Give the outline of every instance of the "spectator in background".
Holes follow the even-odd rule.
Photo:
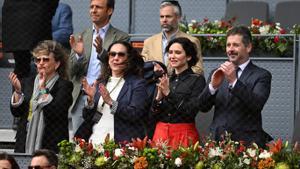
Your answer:
[[[180,5],[178,1],[172,0],[164,0],[160,5],[160,23],[162,30],[162,32],[154,35],[150,37],[144,41],[144,46],[142,51],[142,55],[144,56],[146,61],[153,60],[159,61],[164,63],[168,67],[169,73],[173,73],[169,70],[171,69],[168,63],[168,54],[166,50],[166,46],[168,45],[169,41],[177,37],[185,37],[191,40],[197,46],[198,60],[197,64],[192,68],[195,73],[202,74],[204,70],[203,65],[201,50],[200,42],[198,39],[179,30],[179,23],[181,19],[182,13]]]
[[[189,102],[198,97],[206,85],[204,75],[195,74],[191,68],[193,66],[197,63],[198,59],[197,54],[197,49],[194,43],[187,38],[178,37],[170,41],[166,48],[166,52],[168,53],[169,64],[174,70],[170,78],[166,74],[160,78],[160,82],[158,84],[157,93],[152,108],[158,122],[155,131],[153,139],[156,143],[161,141],[166,142],[174,149],[176,149],[180,146],[189,146],[195,143],[200,139],[195,124],[195,118],[199,110],[193,108],[189,106]]]
[[[47,40],[39,43],[37,47],[33,51],[34,58],[38,73],[36,77],[28,79],[30,85],[23,85],[15,73],[10,73],[9,79],[15,89],[11,99],[11,111],[14,116],[21,117],[16,136],[15,152],[24,152],[32,154],[35,149],[46,148],[58,152],[57,144],[61,141],[68,138],[68,110],[72,102],[72,92],[73,86],[71,82],[66,79],[68,78],[67,71],[67,62],[68,56],[61,44],[51,40]]]
[[[57,6],[56,12],[52,19],[52,32],[53,40],[54,40],[62,44],[65,48],[70,49],[69,39],[71,34],[73,33],[72,16],[72,11],[71,7],[67,4],[63,3],[59,3],[58,8]]]
[[[82,114],[82,110],[84,106],[84,101],[87,99],[82,90],[81,81],[83,77],[86,77],[88,85],[92,85],[99,76],[101,67],[99,59],[104,57],[107,55],[107,51],[106,51],[110,44],[116,41],[121,40],[129,41],[129,35],[113,27],[110,23],[110,19],[114,11],[115,0],[90,0],[90,11],[89,11],[92,24],[90,27],[75,37],[76,36],[71,35],[70,40],[70,44],[72,49],[70,56],[70,69],[71,79],[73,83],[74,87],[73,93],[73,103],[71,107],[72,126],[71,131],[75,132],[83,121]]]
[[[18,164],[12,155],[10,155],[6,153],[0,153],[0,169],[20,169],[19,165]]]
[[[144,138],[146,135],[146,124],[148,111],[147,106],[149,101],[146,89],[146,84],[142,74],[144,61],[138,51],[133,48],[128,42],[122,41],[118,41],[113,43],[108,49],[108,56],[104,57],[99,81],[95,81],[92,85],[89,85],[86,78],[83,81],[83,87],[87,95],[87,99],[86,106],[83,111],[83,116],[85,120],[79,128],[75,135],[77,137],[92,141],[94,144],[101,144],[108,133],[116,142],[127,141],[131,141],[132,138]]]
[[[30,52],[40,41],[44,40],[48,40],[52,39],[51,21],[56,9],[58,5],[59,0],[33,0],[35,1],[27,0],[4,0],[2,11],[2,34],[3,46],[4,52],[12,52],[14,57],[15,63],[14,73],[18,76],[19,79],[22,79],[30,75],[31,67],[31,60],[32,56]]]
[[[41,150],[36,150],[33,154],[32,161],[31,159],[30,166],[28,166],[28,169],[57,169],[58,167],[58,159],[57,155],[53,151],[46,149],[39,149]]]

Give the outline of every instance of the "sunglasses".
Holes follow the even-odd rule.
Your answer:
[[[48,63],[50,60],[50,58],[44,57],[37,57],[35,58],[34,59],[35,64],[36,63],[40,63],[42,61],[46,63]]]
[[[124,52],[109,52],[108,55],[114,57],[117,55],[121,57],[124,57],[128,54]]]
[[[28,169],[43,169],[51,167],[51,165],[43,166],[37,165],[35,166],[28,166]]]

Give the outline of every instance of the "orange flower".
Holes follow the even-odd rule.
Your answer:
[[[275,166],[275,162],[272,158],[268,158],[266,159],[260,160],[258,164],[258,169],[269,169],[274,167]]]
[[[148,137],[146,136],[142,141],[140,138],[134,139],[132,139],[132,146],[138,149],[139,150],[143,150],[146,146]]]
[[[148,163],[146,157],[142,157],[144,156],[140,157],[134,162],[134,169],[146,169],[148,167]]]
[[[281,151],[282,147],[283,147],[282,142],[283,141],[279,138],[277,141],[273,141],[272,143],[267,144],[267,145],[269,148],[270,152],[274,153],[275,154]]]
[[[252,25],[256,26],[260,26],[263,22],[261,20],[257,19],[252,19]]]

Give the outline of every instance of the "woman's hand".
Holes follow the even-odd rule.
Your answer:
[[[40,70],[42,71],[39,73],[39,89],[45,89],[46,85],[46,77],[47,79],[46,74],[44,70]]]
[[[157,86],[158,86],[158,90],[160,90],[163,95],[164,96],[168,96],[170,92],[169,85],[169,79],[167,75],[168,74],[164,74],[160,79],[159,77],[160,83],[159,82]]]
[[[104,102],[109,105],[112,106],[112,100],[108,91],[105,86],[101,83],[99,85],[99,90],[103,99]]]
[[[82,80],[82,86],[84,91],[87,95],[88,103],[89,103],[93,102],[96,91],[96,81],[91,85],[89,85],[86,78],[84,77]]]
[[[18,79],[16,74],[12,72],[10,72],[9,77],[10,82],[12,85],[14,89],[17,93],[21,93],[21,84],[19,80],[20,79]]]

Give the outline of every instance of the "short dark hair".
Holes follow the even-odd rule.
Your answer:
[[[0,153],[0,160],[5,160],[9,161],[10,165],[11,163],[12,169],[20,169],[19,165],[18,164],[12,155],[6,154],[8,153],[2,152],[4,153]]]
[[[107,7],[110,8],[114,9],[115,7],[115,0],[107,0]]]
[[[182,47],[184,50],[186,54],[186,56],[191,56],[191,60],[188,61],[188,66],[191,67],[195,65],[197,64],[195,63],[197,63],[199,59],[197,55],[197,48],[195,44],[190,40],[187,38],[183,37],[179,37],[174,39],[169,42],[166,48],[166,52],[168,52],[171,45],[175,43],[179,43]]]
[[[175,7],[175,12],[178,16],[182,16],[182,10],[180,5],[178,1],[174,0],[163,0],[160,5],[160,8],[171,5],[174,7]]]
[[[252,36],[250,31],[248,27],[241,25],[240,26],[236,26],[230,29],[227,33],[226,38],[227,38],[232,35],[241,35],[242,37],[242,41],[245,46],[247,46],[252,43]]]
[[[124,73],[125,77],[127,74],[134,74],[139,76],[143,76],[143,69],[144,61],[142,55],[134,48],[132,46],[129,42],[120,40],[122,41],[116,41],[112,43],[107,50],[109,53],[113,45],[119,44],[123,45],[126,48],[128,57],[126,64],[126,69],[125,67]],[[109,66],[109,57],[107,54],[104,58],[103,56],[103,60],[101,60],[102,64],[100,79],[103,80],[107,80],[111,74],[111,70]]]
[[[57,167],[58,165],[58,158],[54,151],[46,149],[38,149],[40,150],[36,150],[33,154],[33,158],[36,157],[45,156],[48,161],[49,165]]]

